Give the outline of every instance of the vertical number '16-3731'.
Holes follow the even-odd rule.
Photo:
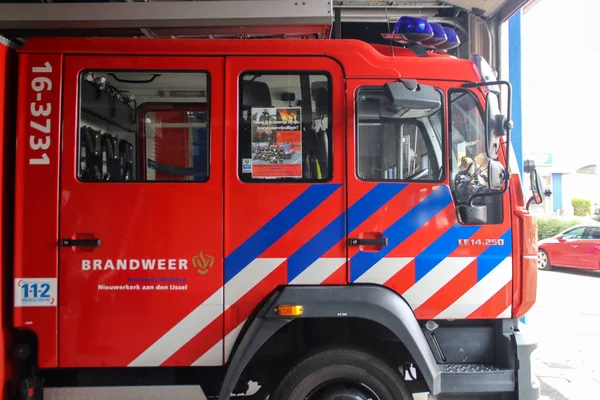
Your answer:
[[[48,92],[52,90],[52,81],[47,75],[52,73],[52,66],[48,61],[42,66],[32,67],[32,73],[31,88],[34,93],[34,101],[30,102],[29,113],[29,124],[30,130],[29,143],[30,149],[34,151],[29,159],[29,165],[50,165],[50,159],[46,151],[50,148],[51,142],[52,108],[51,103],[47,101]]]

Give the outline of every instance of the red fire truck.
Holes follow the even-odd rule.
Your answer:
[[[2,81],[3,104],[3,256],[5,279],[14,284],[2,310],[13,309],[3,336],[10,349],[4,369],[7,398],[33,399],[177,397],[227,399],[234,397],[277,400],[389,400],[412,399],[414,393],[428,392],[431,399],[537,399],[540,391],[529,361],[537,344],[518,321],[536,302],[536,225],[525,204],[519,175],[510,163],[510,84],[496,80],[483,58],[459,59],[445,52],[457,44],[456,32],[423,20],[401,18],[390,37],[406,45],[393,48],[352,40],[199,40],[79,38],[30,38],[16,55],[3,48]],[[541,190],[533,168],[533,201],[541,203]],[[500,107],[503,89],[509,106]]]

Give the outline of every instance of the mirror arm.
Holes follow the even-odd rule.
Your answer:
[[[530,208],[531,203],[534,201],[534,196],[531,196],[528,200],[526,204],[526,210],[529,210]]]

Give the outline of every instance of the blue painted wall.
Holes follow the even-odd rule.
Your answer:
[[[563,208],[563,205],[562,201],[563,197],[562,192],[563,192],[562,187],[562,183],[563,173],[552,173],[552,188],[553,210],[555,213],[558,210]]]
[[[522,110],[522,92],[521,83],[522,74],[521,23],[522,11],[519,11],[509,19],[509,77],[512,87],[512,113],[511,118],[514,123],[514,127],[511,131],[511,144],[514,150],[519,170],[523,177],[523,171]]]

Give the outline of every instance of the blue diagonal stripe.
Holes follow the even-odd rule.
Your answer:
[[[415,258],[416,282],[422,278],[434,268],[443,260],[447,257],[458,247],[459,239],[467,239],[477,232],[481,226],[466,226],[457,224],[448,229],[445,233],[429,246]]]
[[[314,262],[338,242],[345,236],[345,213],[342,213],[309,241],[292,255],[288,260],[288,282],[290,282],[299,275]]]
[[[348,232],[351,232],[359,226],[363,222],[406,187],[408,185],[401,183],[380,183],[374,187],[350,207],[348,214]]]
[[[291,281],[303,272],[313,263],[346,236],[345,221],[346,214],[343,213],[335,219],[297,251],[288,259],[288,281]],[[348,214],[349,226],[348,232],[352,231],[406,187],[406,184],[397,183],[391,184],[380,183],[371,189],[350,207]]]
[[[504,260],[512,251],[512,233],[510,229],[501,236],[504,241],[503,246],[491,246],[482,253],[477,259],[477,278],[479,282],[482,279]]]
[[[381,252],[360,252],[351,259],[351,281],[355,281],[358,278],[422,226],[434,217],[452,201],[448,188],[444,186],[441,186],[420,202],[382,233],[384,237],[388,237],[388,246],[382,248]]]
[[[316,184],[311,186],[307,189],[274,217],[264,225],[248,239],[228,256],[225,261],[225,283],[231,279],[251,262],[266,250],[307,215],[325,200],[341,186],[340,184]]]

